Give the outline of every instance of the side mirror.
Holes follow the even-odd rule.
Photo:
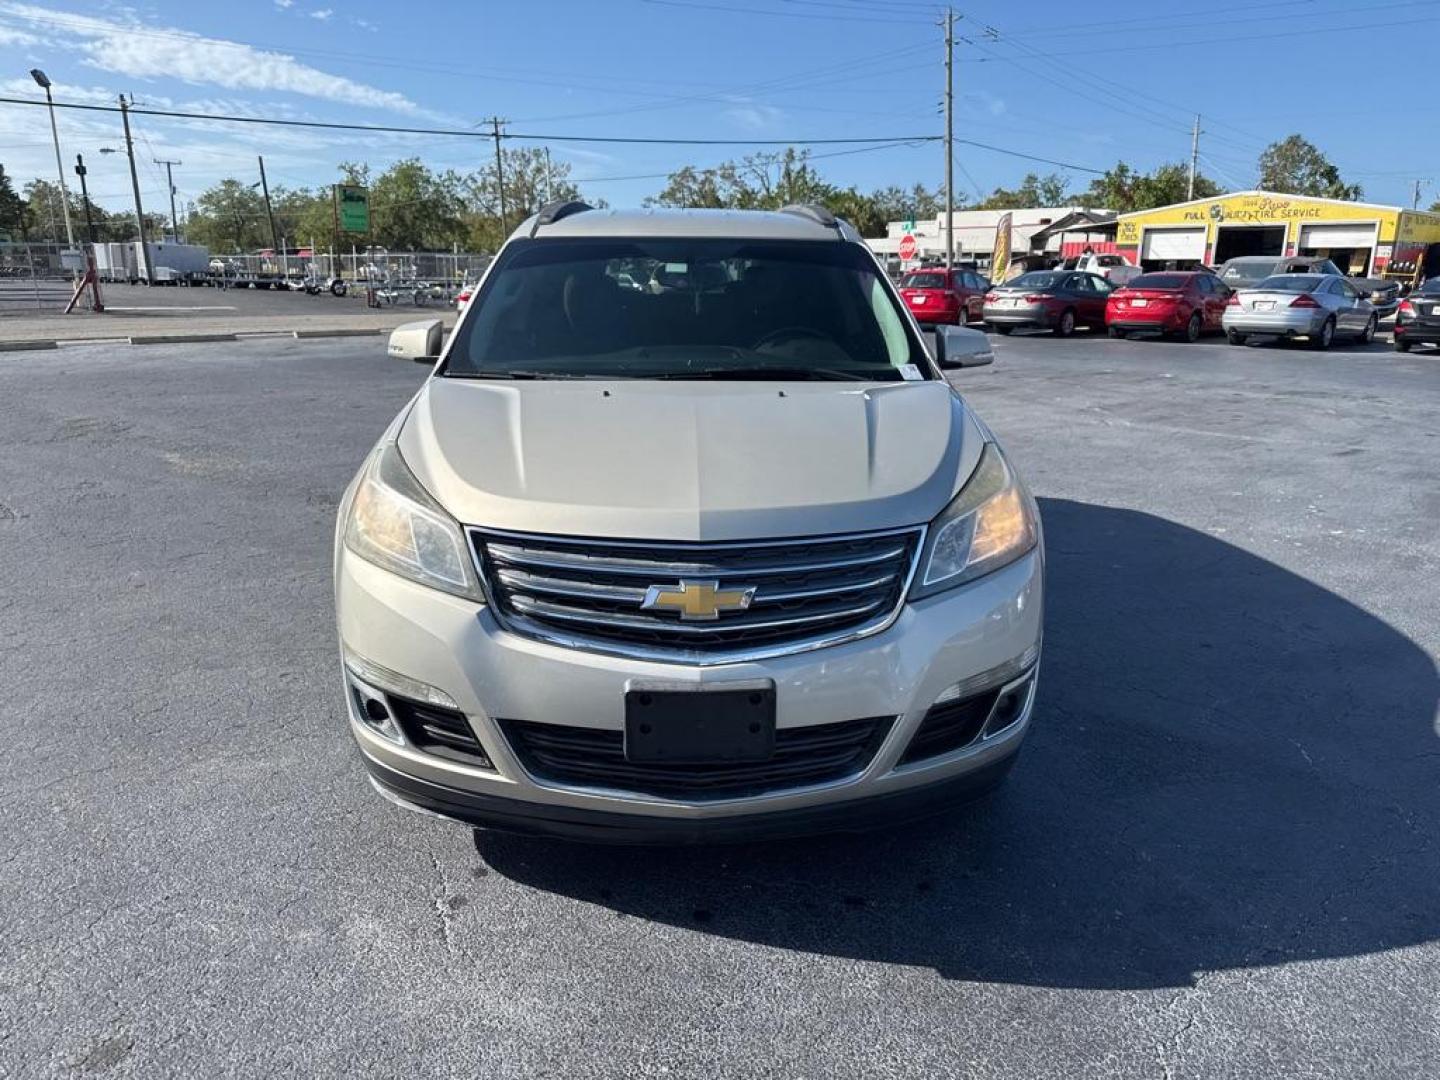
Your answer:
[[[988,337],[980,331],[958,326],[938,326],[934,335],[934,356],[937,363],[942,369],[949,369],[988,365],[994,362],[994,353]]]
[[[418,363],[432,364],[438,358],[443,347],[444,335],[443,322],[439,319],[430,319],[403,324],[396,328],[390,335],[387,352],[390,357],[411,360]]]

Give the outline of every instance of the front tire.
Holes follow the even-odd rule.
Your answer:
[[[1061,315],[1054,332],[1057,336],[1062,338],[1071,336],[1074,332],[1075,328],[1075,310],[1067,308]]]
[[[1335,331],[1335,322],[1333,318],[1327,318],[1317,334],[1310,339],[1310,347],[1315,350],[1320,351],[1328,350],[1333,343]]]

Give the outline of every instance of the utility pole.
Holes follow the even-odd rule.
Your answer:
[[[1192,132],[1192,149],[1190,162],[1187,200],[1194,200],[1198,160],[1198,151],[1200,131],[1200,115],[1196,114]]]
[[[546,145],[544,152],[546,167],[546,203],[553,202],[553,181],[550,149]]]
[[[129,104],[123,95],[119,95],[119,100],[134,198],[136,210],[138,232],[146,284],[153,284],[154,280],[153,266],[145,231],[145,223],[128,115]]]
[[[267,213],[273,248],[277,258],[281,255],[279,236],[273,213],[264,166],[263,156],[258,156],[261,186]]]
[[[501,231],[501,243],[505,239],[507,231],[507,212],[504,183],[503,161],[501,147],[501,126],[505,121],[497,117],[492,117],[489,121],[492,127],[494,142],[497,176],[497,187],[499,200]]]
[[[945,196],[946,214],[945,225],[946,267],[947,273],[954,268],[954,233],[953,229],[954,197],[953,104],[953,51],[954,37],[953,30],[955,15],[953,7],[947,7],[945,22],[945,70],[946,74],[945,101]]]
[[[84,163],[82,154],[77,153],[74,171],[79,178],[82,194],[82,203],[85,215],[88,238],[91,245],[97,244],[97,236],[93,219],[91,203],[88,197],[87,177],[87,169]]]
[[[172,167],[180,166],[183,162],[161,159],[152,159],[154,164],[166,166],[167,185],[169,192],[172,222],[172,235],[174,242],[179,243],[180,239],[175,203],[175,195],[176,191],[173,181]]]
[[[1421,198],[1421,180],[1417,179],[1414,183],[1412,209],[1418,209]]]

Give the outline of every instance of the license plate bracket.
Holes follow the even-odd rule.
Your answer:
[[[625,693],[625,726],[624,751],[627,762],[696,765],[765,761],[774,756],[776,695],[773,685],[727,690],[674,690],[633,688]]]

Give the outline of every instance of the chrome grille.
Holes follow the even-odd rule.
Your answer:
[[[628,655],[670,657],[703,663],[799,651],[874,632],[889,624],[903,601],[923,539],[922,527],[839,537],[782,541],[707,543],[659,543],[600,541],[470,530],[475,552],[496,615],[512,631],[569,646]],[[710,587],[718,594],[746,596],[736,607],[690,618],[677,610],[642,607],[653,586],[669,591],[691,586]]]

